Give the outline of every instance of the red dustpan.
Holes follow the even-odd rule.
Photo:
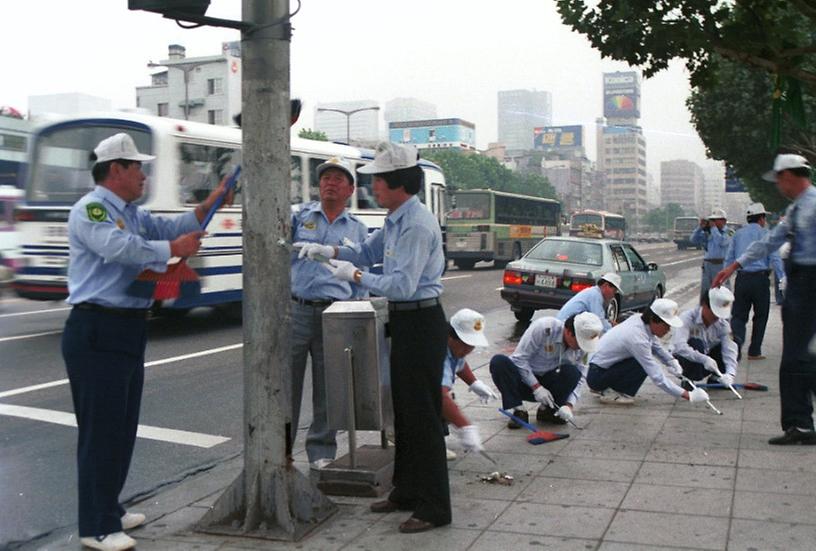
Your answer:
[[[562,439],[568,438],[570,434],[562,433],[557,433],[539,430],[538,428],[507,411],[499,408],[500,412],[531,432],[527,437],[528,442],[533,445],[538,445]]]

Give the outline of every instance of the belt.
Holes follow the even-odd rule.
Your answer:
[[[388,305],[389,311],[403,311],[418,310],[433,307],[441,304],[439,297],[416,301],[398,302],[389,302]]]
[[[335,300],[309,300],[300,298],[294,295],[291,295],[292,300],[301,305],[313,307],[326,307],[332,304]]]
[[[707,258],[709,259],[704,259],[704,262],[715,263],[723,263],[724,259],[725,258]]]
[[[745,270],[738,270],[737,273],[738,276],[742,275],[747,276],[755,276],[760,275],[758,276],[768,277],[770,274],[770,270],[747,271]]]
[[[145,319],[148,317],[149,309],[137,308],[128,308],[108,307],[89,302],[84,302],[74,305],[74,308],[78,310],[93,311],[105,313],[123,317],[141,319]]]

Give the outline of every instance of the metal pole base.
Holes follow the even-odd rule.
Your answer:
[[[350,454],[343,455],[319,471],[319,479],[316,486],[325,494],[342,496],[378,497],[391,490],[394,462],[394,447],[384,449],[378,445],[365,445],[356,449],[354,456],[356,466],[352,467]]]

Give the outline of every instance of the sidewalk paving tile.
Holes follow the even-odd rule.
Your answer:
[[[644,462],[635,480],[636,483],[647,484],[657,484],[687,487],[729,489],[733,488],[736,469],[732,467],[719,467],[715,466]]]
[[[809,551],[813,549],[816,541],[816,526],[791,523],[786,522],[780,523],[763,521],[734,519],[732,522],[729,540],[729,551]]]
[[[637,443],[633,442],[617,442],[599,441],[591,439],[571,439],[570,443],[560,451],[559,455],[563,457],[576,457],[598,459],[641,460],[646,456],[651,447],[650,442]]]
[[[739,451],[739,468],[771,469],[798,472],[816,473],[816,450],[805,446],[799,448],[793,447],[780,447],[776,449],[755,450],[743,449]]]
[[[729,517],[730,514],[733,490],[688,487],[666,486],[634,483],[630,488],[621,506],[622,509],[633,510]]]
[[[636,461],[579,458],[558,456],[541,472],[541,476],[591,480],[600,480],[624,482],[631,482],[640,466],[640,462]]]
[[[716,518],[686,515],[675,513],[660,513],[636,511],[619,511],[604,538],[605,541],[615,541],[623,543],[637,543],[654,546],[681,546],[701,549],[724,550],[726,546],[729,520],[725,518]]]
[[[816,473],[787,471],[781,470],[741,468],[738,472],[736,489],[744,491],[812,495],[816,494]],[[813,514],[816,516],[816,509]]]
[[[498,518],[491,528],[494,530],[546,536],[560,536],[578,538],[600,538],[608,526],[615,512],[615,510],[597,507],[579,507],[563,505],[547,505],[532,503],[514,503]]]
[[[620,482],[576,480],[561,478],[537,477],[517,498],[518,502],[530,502],[544,504],[572,505],[576,506],[617,508],[623,499],[629,487],[628,483]]]
[[[398,524],[389,525],[379,524],[374,528],[358,538],[344,549],[359,551],[416,551],[421,549],[453,551],[466,550],[476,539],[482,533],[477,530],[466,530],[449,527],[442,527],[427,532],[415,534],[402,534],[398,532]]]
[[[811,495],[779,494],[735,491],[733,516],[737,518],[763,520],[779,522],[790,522],[808,524],[816,524],[816,496]]]
[[[537,535],[499,532],[484,532],[467,551],[523,550],[532,549],[536,551],[594,551],[598,545],[598,540],[553,537]]]
[[[734,467],[737,463],[738,449],[706,447],[683,445],[653,444],[645,457],[646,461],[654,462],[675,463],[695,465],[704,465]]]

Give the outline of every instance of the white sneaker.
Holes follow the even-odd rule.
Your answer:
[[[606,389],[600,397],[600,402],[605,404],[620,405],[632,405],[635,401],[634,397],[628,395],[623,393],[620,393],[611,389]]]
[[[122,530],[129,530],[137,527],[143,524],[146,519],[145,515],[140,513],[136,513],[126,512],[121,518]]]
[[[310,468],[314,470],[321,470],[334,461],[329,458],[322,458],[314,461],[310,462]]]
[[[84,537],[79,539],[83,546],[104,551],[120,551],[133,548],[136,544],[135,540],[127,535],[123,532],[117,532],[101,536],[93,537]]]
[[[446,449],[446,458],[448,461],[452,461],[456,459],[457,457],[457,453],[449,449]]]

